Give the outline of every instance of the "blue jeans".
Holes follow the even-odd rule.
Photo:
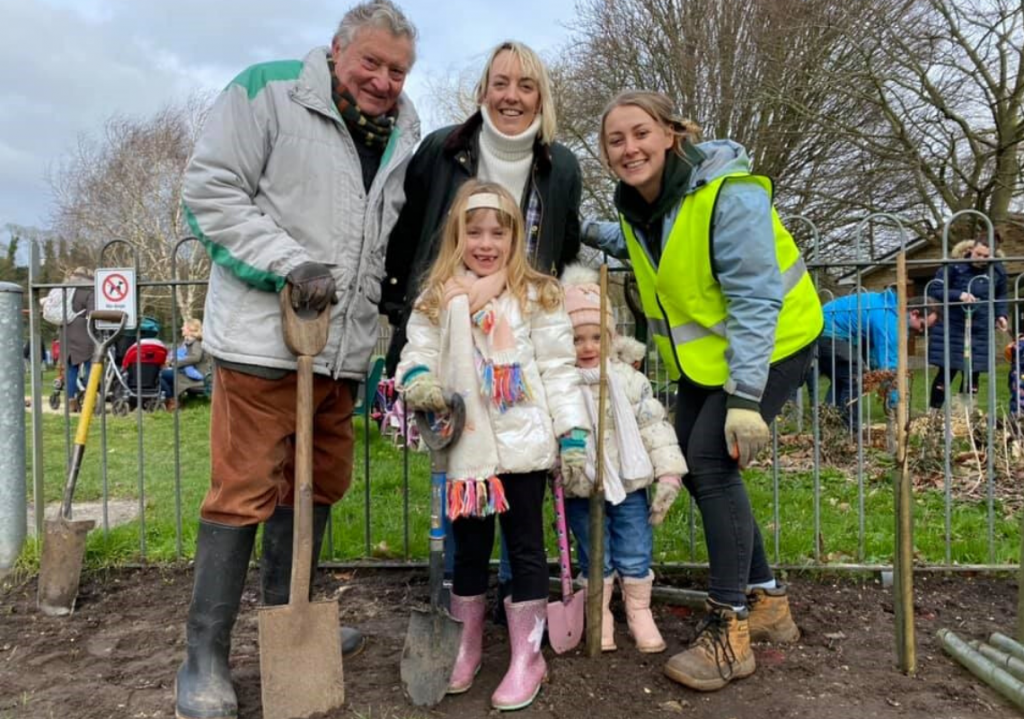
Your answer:
[[[68,398],[75,398],[78,392],[77,383],[80,371],[86,381],[82,383],[86,386],[91,366],[91,360],[87,360],[80,365],[68,364],[66,389]]]
[[[608,577],[617,572],[621,577],[636,578],[646,578],[649,574],[653,550],[653,534],[649,519],[649,508],[647,490],[641,489],[627,494],[625,500],[618,505],[605,502],[604,560],[603,576]],[[589,569],[589,498],[567,498],[565,502],[567,520],[576,542],[580,574],[587,576]]]
[[[173,368],[163,368],[160,373],[160,382],[161,390],[165,399],[175,399],[174,387],[175,371]]]

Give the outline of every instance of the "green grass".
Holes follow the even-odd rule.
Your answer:
[[[108,497],[138,502],[140,481],[145,500],[145,561],[165,562],[192,555],[199,507],[209,482],[209,404],[192,400],[180,413],[180,467],[175,472],[173,415],[162,412],[143,415],[143,456],[141,479],[136,417],[106,417]],[[366,486],[363,421],[357,418],[354,475],[349,495],[332,510],[331,548],[324,553],[337,560],[371,557],[384,559],[423,558],[427,555],[429,463],[426,455],[412,452],[408,456],[409,547],[406,553],[404,524],[405,478],[402,452],[380,436],[374,425],[370,432],[370,505],[369,550],[364,505]],[[861,539],[858,515],[860,495],[856,478],[824,466],[821,473],[819,558],[824,563],[892,561],[893,501],[889,476],[866,476],[863,481],[864,533]],[[780,474],[779,543],[775,551],[772,472],[751,469],[746,475],[754,510],[764,532],[769,560],[786,564],[803,564],[815,561],[813,478],[810,472],[789,472]],[[697,562],[706,560],[699,514],[693,517],[695,541],[691,542],[691,505],[684,493],[663,526],[655,532],[655,559],[660,562]],[[962,564],[989,563],[986,504],[954,501],[951,507],[951,561]],[[915,497],[915,544],[918,560],[931,564],[946,563],[944,494],[930,490]],[[139,522],[90,533],[86,559],[93,567],[141,561]],[[45,502],[59,502],[66,470],[64,417],[43,415]],[[101,420],[95,417],[75,501],[97,501],[103,497]],[[995,507],[994,558],[996,564],[1017,562],[1020,545],[1018,521],[997,502]],[[28,541],[22,562],[31,568],[38,560],[35,542]],[[176,487],[181,482],[181,535],[177,530]],[[28,477],[28,497],[32,499],[31,468]],[[549,540],[549,554],[556,554],[554,542]],[[923,382],[915,382],[915,396]],[[50,377],[43,382],[48,394]]]

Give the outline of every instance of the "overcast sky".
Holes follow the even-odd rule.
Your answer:
[[[336,25],[352,1],[289,0],[0,0],[0,227],[9,222],[46,227],[50,200],[45,172],[82,134],[100,129],[104,119],[116,113],[147,114],[198,89],[220,90],[241,68],[258,61],[302,57],[311,47],[328,44]],[[427,80],[484,60],[483,55],[501,39],[521,39],[547,57],[568,39],[567,25],[574,14],[574,0],[398,0],[419,29],[418,61],[405,87],[424,117],[424,132],[433,128]]]

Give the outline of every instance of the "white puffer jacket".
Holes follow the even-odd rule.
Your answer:
[[[627,494],[649,486],[655,478],[667,475],[684,476],[688,471],[673,427],[667,422],[664,408],[654,395],[650,382],[643,374],[623,362],[613,359],[608,362],[608,373],[616,376],[624,389],[635,416],[643,443],[654,470],[650,476],[630,481],[622,481]],[[605,412],[604,450],[615,466],[621,467],[610,393]],[[577,497],[589,497],[590,486],[581,487],[566,485],[565,490],[566,496]],[[599,390],[599,383],[595,382],[589,385],[596,402]],[[588,442],[595,440],[593,434]]]
[[[516,360],[523,370],[531,396],[502,412],[490,402],[486,402],[499,458],[497,473],[522,473],[552,469],[559,455],[558,437],[575,428],[591,429],[582,393],[581,380],[576,368],[572,325],[563,306],[549,313],[532,301],[526,312],[522,311],[516,298],[506,291],[494,301],[496,308],[506,316],[512,328],[516,346]],[[414,367],[423,365],[442,380],[444,375],[437,370],[441,348],[441,327],[417,310],[413,310],[407,326],[407,341],[397,371],[398,383]],[[483,344],[482,330],[473,326],[474,339]]]

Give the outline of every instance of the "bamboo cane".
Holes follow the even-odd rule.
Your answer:
[[[1002,650],[1019,659],[1024,660],[1024,646],[1011,638],[999,632],[993,632],[990,636],[988,641],[993,646]]]
[[[609,338],[605,322],[607,310],[607,264],[600,267],[600,308],[601,330],[600,334],[598,420],[595,428],[596,438],[595,480],[589,501],[589,563],[586,617],[587,657],[594,658],[601,655],[601,636],[604,581],[603,571],[604,559],[604,497],[603,478],[605,413],[607,400],[607,359]]]
[[[657,600],[663,603],[674,606],[681,606],[696,610],[705,610],[708,593],[703,591],[661,586],[654,585],[652,589],[652,600]],[[556,577],[549,577],[549,590],[556,593],[561,591],[561,580]]]
[[[906,254],[902,251],[897,257],[897,351],[897,380],[898,402],[896,410],[897,440],[894,497],[896,521],[897,549],[894,564],[895,616],[898,664],[905,674],[914,674],[916,670],[916,655],[913,604],[913,547],[912,488],[908,462],[908,363]]]
[[[1024,662],[999,649],[978,640],[969,641],[969,646],[994,664],[998,667],[1007,671],[1019,680],[1024,680]]]
[[[973,649],[953,632],[947,629],[939,629],[937,636],[945,651],[953,657],[973,674],[1007,699],[1019,708],[1024,710],[1024,684],[1016,679],[1008,672],[1000,668]]]

